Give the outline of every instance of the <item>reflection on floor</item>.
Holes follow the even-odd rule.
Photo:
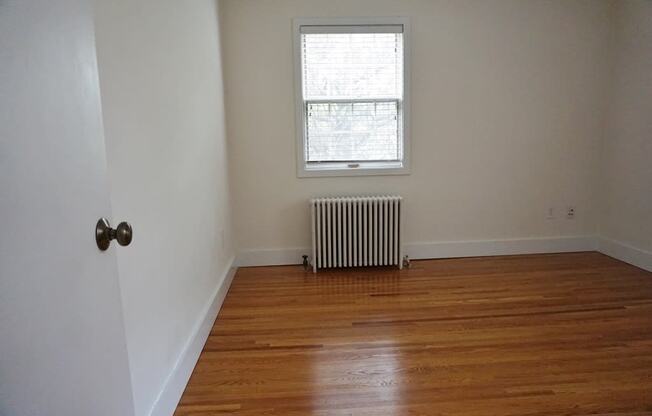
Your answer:
[[[327,271],[314,275],[298,266],[240,268],[175,415],[386,415],[652,415],[652,274],[595,252],[414,261],[410,270],[367,269]]]

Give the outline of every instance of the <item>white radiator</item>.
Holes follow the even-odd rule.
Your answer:
[[[312,246],[312,264],[314,273],[317,269],[330,268],[393,265],[402,268],[402,198],[398,196],[362,196],[354,197],[319,198],[311,200]]]

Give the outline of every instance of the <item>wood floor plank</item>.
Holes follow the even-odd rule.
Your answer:
[[[179,416],[238,415],[457,415],[461,416],[492,415],[582,415],[637,416],[652,414],[652,274],[595,252],[414,261],[411,268],[403,271],[382,268],[323,271],[315,275],[296,266],[241,268],[238,272],[175,414]]]

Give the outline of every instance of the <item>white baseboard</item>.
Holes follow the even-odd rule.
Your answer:
[[[234,258],[211,298],[205,307],[176,363],[154,405],[149,416],[169,416],[173,414],[183,393],[208,337],[237,270]]]
[[[486,256],[526,254],[590,251],[596,249],[595,236],[572,236],[570,237],[536,238],[489,240],[411,243],[405,245],[404,252],[412,259],[429,259]]]
[[[609,256],[628,263],[648,271],[652,272],[652,252],[642,250],[622,242],[601,237],[598,240],[598,251]]]
[[[244,250],[238,254],[236,263],[238,267],[261,266],[286,265],[301,264],[302,260],[302,255],[311,255],[311,248],[288,248],[286,249],[272,249]]]
[[[596,249],[596,238],[592,236],[574,236],[570,237],[538,238],[494,240],[463,241],[427,242],[409,243],[405,245],[404,252],[412,259],[426,259],[501,255],[547,253],[589,251]],[[301,264],[302,254],[311,254],[311,248],[301,248],[249,250],[241,252],[238,256],[237,265],[241,267],[253,266]]]

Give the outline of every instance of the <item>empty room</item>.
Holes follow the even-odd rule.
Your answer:
[[[0,0],[0,381],[0,416],[215,416],[219,415],[330,416],[633,416],[652,415],[652,0]]]

